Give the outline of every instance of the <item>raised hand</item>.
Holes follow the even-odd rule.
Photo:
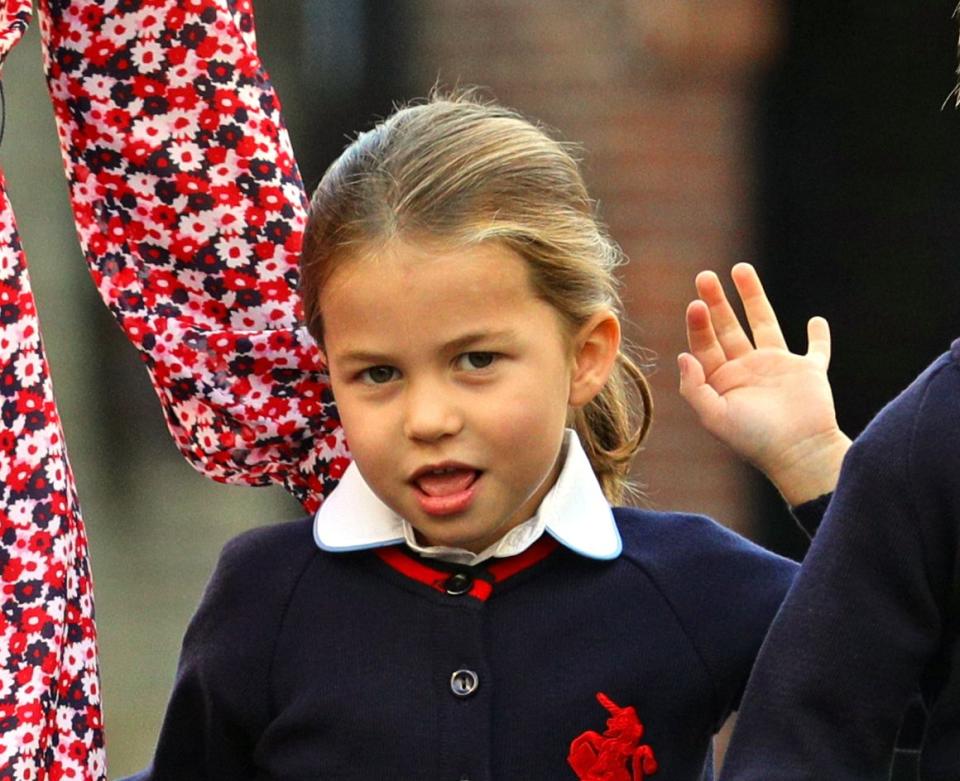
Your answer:
[[[827,372],[830,355],[830,336],[827,321],[817,316],[808,321],[808,349],[805,355],[789,351],[774,311],[752,266],[743,262],[733,267],[732,277],[745,312],[753,340],[747,334],[726,297],[720,279],[711,271],[700,272],[695,280],[699,299],[690,303],[685,314],[689,353],[679,354],[680,391],[707,430],[736,453],[762,470],[790,503],[795,505],[833,490],[849,440],[838,428]]]

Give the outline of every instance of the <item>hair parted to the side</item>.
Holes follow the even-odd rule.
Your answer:
[[[436,240],[453,246],[499,240],[528,261],[533,290],[560,313],[573,331],[601,309],[623,312],[614,271],[625,259],[599,221],[576,162],[569,149],[535,125],[508,109],[478,100],[472,92],[432,96],[428,101],[405,106],[357,138],[326,171],[310,201],[301,260],[301,291],[308,330],[322,345],[323,319],[319,306],[320,292],[336,265],[396,238]],[[628,491],[630,464],[648,430],[652,414],[652,402],[648,384],[638,364],[622,349],[608,383],[591,403],[574,411],[571,426],[576,430],[609,502],[620,503]]]

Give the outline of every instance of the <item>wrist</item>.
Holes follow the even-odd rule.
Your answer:
[[[838,428],[809,438],[793,446],[773,468],[763,470],[790,506],[797,506],[835,490],[843,459],[852,441]]]

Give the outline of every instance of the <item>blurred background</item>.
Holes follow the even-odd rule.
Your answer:
[[[837,2],[822,0],[443,0],[257,0],[260,48],[281,97],[305,182],[311,188],[351,135],[390,112],[393,102],[424,95],[433,85],[476,85],[584,146],[585,174],[607,222],[633,262],[623,273],[632,340],[649,351],[657,409],[653,431],[636,469],[649,506],[705,512],[769,546],[799,559],[805,546],[778,496],[701,432],[676,392],[675,354],[684,347],[683,315],[696,271],[750,260],[759,266],[793,349],[805,350],[805,321],[815,313],[828,317],[834,336],[833,380],[841,425],[852,435],[960,332],[960,118],[953,106],[956,60],[955,0]],[[97,298],[77,248],[34,29],[5,66],[6,126],[0,153],[28,256],[57,395],[89,533],[95,579],[111,778],[131,773],[148,763],[173,678],[180,638],[224,541],[250,526],[296,517],[301,509],[281,491],[220,486],[195,474],[177,454],[139,360]]]

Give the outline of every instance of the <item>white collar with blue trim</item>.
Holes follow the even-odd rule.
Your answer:
[[[314,538],[319,548],[332,552],[354,551],[404,543],[422,555],[472,566],[492,557],[501,558],[518,554],[534,543],[545,531],[569,549],[588,558],[607,560],[618,557],[623,546],[611,510],[575,432],[568,429],[565,436],[565,456],[563,466],[555,484],[545,496],[534,516],[513,529],[488,548],[477,554],[462,549],[439,546],[421,546],[416,540],[413,529],[407,521],[397,515],[374,494],[354,463],[349,466],[337,486],[321,505],[314,518]]]

